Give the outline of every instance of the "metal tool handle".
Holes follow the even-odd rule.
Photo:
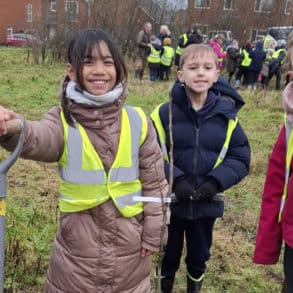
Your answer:
[[[23,129],[23,121],[20,119],[12,119],[14,120],[10,120],[6,122],[7,132],[9,134],[15,134],[20,133]]]
[[[4,265],[5,253],[4,255],[5,249],[5,226],[6,204],[7,180],[6,176],[9,169],[15,162],[21,153],[24,141],[24,126],[23,121],[19,119],[15,119],[7,122],[6,124],[7,128],[7,134],[15,134],[19,133],[19,136],[17,144],[13,152],[5,160],[0,163],[0,293],[2,293],[4,286]]]
[[[6,174],[11,166],[13,165],[19,156],[21,152],[24,140],[24,126],[23,121],[19,119],[15,119],[15,120],[8,121],[6,124],[7,128],[7,134],[15,134],[20,133],[19,137],[18,142],[14,150],[10,155],[10,156],[0,163],[0,197],[2,197],[3,191],[1,179],[1,178],[3,174],[6,179]],[[5,185],[5,191],[6,189],[6,183]]]

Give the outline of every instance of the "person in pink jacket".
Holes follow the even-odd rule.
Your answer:
[[[224,35],[222,34],[218,34],[210,41],[210,45],[214,50],[218,58],[218,69],[222,69],[224,64],[223,60],[226,56],[227,53],[224,51],[222,47],[224,43]]]
[[[287,149],[286,136],[292,132],[293,126],[293,82],[291,81],[285,89],[282,96],[284,108],[286,113],[286,122],[280,131],[279,135],[275,144],[271,155],[269,161],[264,188],[262,200],[261,209],[254,253],[253,258],[253,263],[267,265],[276,264],[279,260],[281,249],[283,242],[285,246],[284,255],[284,272],[285,276],[284,289],[286,293],[293,292],[293,176],[292,178],[293,162],[292,157],[287,160],[287,171],[289,176],[287,184],[287,192],[283,191],[286,183],[285,177],[286,171],[286,159]],[[293,60],[293,49],[292,42],[288,42],[291,46],[288,51],[291,61]],[[282,197],[284,193],[286,194],[286,198]],[[287,142],[290,140],[287,137]],[[290,151],[290,146],[287,150]]]

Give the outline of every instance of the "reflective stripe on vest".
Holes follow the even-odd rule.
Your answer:
[[[172,60],[174,56],[174,50],[173,48],[168,46],[164,46],[164,51],[161,57],[161,60],[160,61],[162,65],[166,66],[170,66],[172,62]]]
[[[101,160],[90,141],[84,128],[77,122],[75,128],[68,125],[65,120],[63,112],[61,112],[61,118],[64,130],[64,151],[59,161],[59,170],[61,179],[59,199],[59,206],[61,211],[66,212],[73,212],[85,210],[101,204],[110,198],[121,214],[125,217],[131,217],[142,212],[143,208],[142,202],[133,201],[133,196],[141,196],[141,183],[139,179],[139,163],[138,159],[140,145],[145,141],[147,130],[147,120],[145,115],[141,109],[126,106],[122,109],[121,128],[121,132],[119,142],[115,159],[107,175],[105,171]]]
[[[251,57],[250,59],[249,54],[245,49],[241,49],[241,53],[242,53],[244,57],[241,63],[241,66],[245,67],[249,67],[251,63]]]
[[[148,63],[150,63],[155,64],[160,63],[160,50],[158,50],[151,45],[150,50],[151,48],[151,51],[147,58]]]
[[[286,53],[285,49],[281,48],[279,49],[273,53],[273,56],[272,54],[271,59],[275,59],[276,60],[278,59],[281,52],[285,52]],[[281,64],[285,64],[284,63],[286,59],[286,55],[285,53],[283,60],[282,58]]]
[[[188,40],[187,34],[185,32],[184,34],[179,37],[182,38],[183,38],[183,47],[181,47],[178,45],[176,49],[176,53],[177,55],[181,55],[186,44],[187,44]]]
[[[166,144],[166,134],[161,121],[159,114],[159,110],[162,104],[158,106],[157,106],[155,110],[150,114],[151,118],[155,125],[159,138],[161,146],[161,148],[164,158],[168,163],[169,161],[168,154]],[[237,116],[235,120],[231,119],[228,120],[228,124],[226,133],[226,137],[223,145],[216,162],[213,168],[215,168],[220,164],[221,164],[225,157],[228,150],[231,138],[234,130],[237,125],[238,121],[238,120]]]
[[[168,156],[168,154],[166,146],[166,134],[160,119],[159,113],[160,107],[164,104],[160,104],[160,105],[156,107],[154,111],[152,112],[150,116],[155,125],[155,127],[157,131],[160,143],[162,154],[163,152],[163,157],[165,161],[169,161]]]
[[[217,61],[218,59],[218,63],[222,63],[223,61],[223,57],[218,57]],[[221,53],[223,53],[224,52],[222,48],[220,48]]]
[[[293,134],[292,127],[286,120],[285,124],[286,136],[286,159],[285,176],[285,180],[284,184],[282,197],[280,207],[278,219],[279,222],[281,222],[283,212],[287,196],[290,171],[290,166],[293,154]]]

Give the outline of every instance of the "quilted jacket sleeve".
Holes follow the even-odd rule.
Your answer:
[[[48,162],[54,162],[58,161],[63,151],[64,143],[63,132],[63,128],[60,119],[60,110],[58,107],[54,107],[44,114],[40,121],[34,121],[24,120],[25,126],[25,139],[21,157],[28,159],[39,161]],[[0,145],[9,151],[13,151],[14,147],[18,140],[18,134],[8,138],[0,141]]]
[[[223,191],[234,185],[238,183],[248,174],[250,165],[250,146],[247,137],[242,128],[240,124],[238,124],[233,132],[229,146],[228,151],[222,163],[216,168],[211,171],[207,176],[212,177],[218,182],[220,186]]]
[[[142,184],[144,196],[161,197],[161,196],[166,197],[168,192],[168,184],[165,178],[163,158],[159,145],[156,138],[156,134],[153,126],[150,120],[148,122],[148,131],[146,139],[140,149],[139,157],[140,165],[140,177]],[[144,204],[144,221],[142,245],[145,248],[154,251],[159,251],[161,237],[161,233],[163,226],[163,212],[161,203],[149,203]],[[169,218],[169,212],[167,208],[167,223]],[[166,242],[166,233],[164,236]]]

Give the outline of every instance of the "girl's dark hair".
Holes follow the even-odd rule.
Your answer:
[[[94,49],[96,49],[100,52],[100,43],[104,42],[108,47],[113,59],[116,72],[116,85],[120,83],[120,82],[125,83],[127,82],[127,70],[122,56],[118,48],[114,43],[112,39],[108,34],[101,30],[95,29],[85,29],[78,32],[77,33],[74,38],[70,41],[67,53],[67,57],[68,61],[72,66],[76,73],[77,83],[83,87],[83,83],[82,72],[85,58],[90,58]],[[67,107],[67,99],[65,99],[65,95],[63,95],[62,102],[62,107],[67,121],[71,124],[72,119],[69,118]]]

